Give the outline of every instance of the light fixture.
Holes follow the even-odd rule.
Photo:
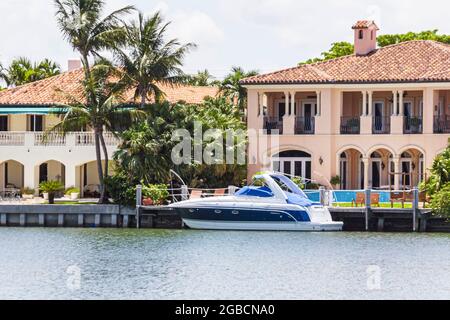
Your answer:
[[[412,163],[412,170],[415,171],[416,167],[415,163]]]
[[[383,171],[385,170],[386,166],[384,162],[382,162],[381,167]]]
[[[319,164],[322,166],[324,162],[323,158],[321,156],[319,159]]]

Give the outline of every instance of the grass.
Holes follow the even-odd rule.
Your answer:
[[[336,203],[335,202],[334,207],[351,208],[352,207],[352,203],[350,202],[346,203]],[[391,208],[391,203],[380,203],[380,208]],[[405,203],[404,206],[405,209],[411,209],[412,207],[412,203]],[[394,203],[394,208],[398,209],[402,208],[402,204],[400,203]],[[377,206],[373,206],[373,208],[377,208]],[[361,206],[358,207],[361,208]]]

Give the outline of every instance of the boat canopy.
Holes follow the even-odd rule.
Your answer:
[[[290,179],[282,174],[276,173],[268,173],[254,176],[254,181],[263,181],[264,186],[256,186],[254,185],[245,187],[235,194],[238,196],[251,196],[264,198],[273,197],[285,201],[290,204],[294,204],[307,207],[316,204],[309,199],[303,191]]]

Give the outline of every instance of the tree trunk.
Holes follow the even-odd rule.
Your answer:
[[[94,129],[95,135],[95,144],[97,163],[97,167],[100,185],[100,191],[101,195],[99,200],[99,204],[103,204],[105,199],[105,191],[104,176],[103,172],[101,155],[100,142],[100,136],[99,131],[98,129]]]
[[[104,154],[105,166],[104,173],[104,177],[108,177],[109,163],[109,158],[106,144],[104,139],[103,132],[102,130],[99,135],[102,148]]]
[[[146,94],[145,90],[142,90],[141,95],[141,109],[142,111],[145,107],[146,101],[147,92]]]

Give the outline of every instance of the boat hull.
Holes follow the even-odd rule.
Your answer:
[[[220,221],[208,220],[182,219],[186,226],[192,229],[203,230],[215,230],[258,231],[302,231],[306,232],[317,231],[315,232],[324,231],[342,231],[343,223],[339,222],[318,223],[308,222],[279,222],[271,221],[265,222],[261,221],[257,222],[249,221]]]

